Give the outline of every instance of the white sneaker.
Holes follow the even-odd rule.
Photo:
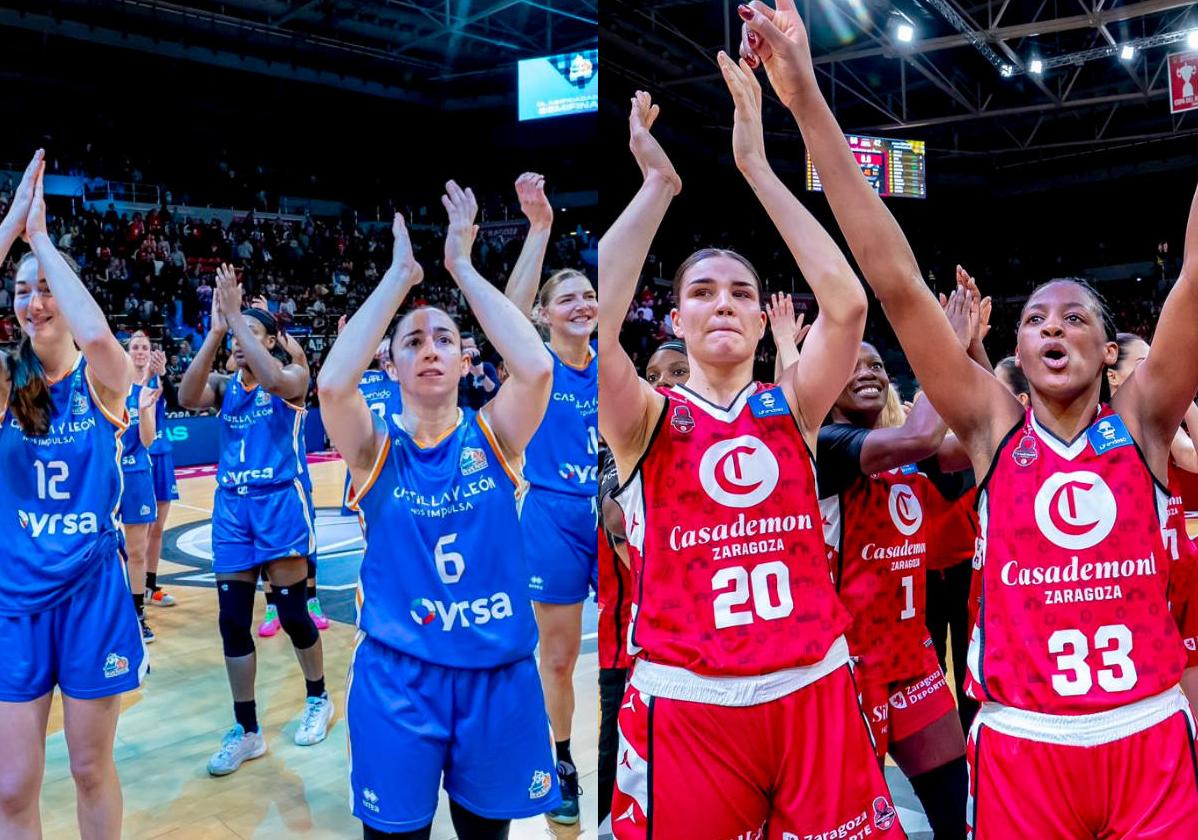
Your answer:
[[[308,697],[306,706],[302,720],[296,732],[294,740],[297,745],[308,746],[316,744],[322,741],[327,737],[329,725],[333,715],[333,704],[327,694],[319,698]]]
[[[209,773],[217,777],[230,774],[237,770],[244,761],[261,757],[267,750],[266,744],[261,732],[247,733],[240,724],[236,724],[223,738],[221,749],[209,759],[207,767]]]

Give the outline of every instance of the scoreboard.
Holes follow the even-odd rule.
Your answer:
[[[846,140],[866,179],[880,196],[926,198],[926,147],[924,141],[866,137],[846,134]],[[822,191],[822,185],[808,152],[806,159],[806,186],[809,191]]]

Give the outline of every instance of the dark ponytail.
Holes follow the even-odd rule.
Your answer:
[[[6,354],[5,361],[11,385],[9,400],[9,408],[26,435],[41,436],[49,432],[52,402],[42,363],[34,351],[29,336],[23,336],[16,354]]]

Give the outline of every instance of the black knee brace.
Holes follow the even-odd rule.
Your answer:
[[[364,824],[363,826],[364,832],[363,834],[364,840],[429,840],[431,833],[431,825],[411,831],[393,833],[380,831]]]
[[[307,610],[306,581],[301,580],[288,586],[275,586],[276,604],[280,623],[285,632],[289,635],[294,647],[300,650],[307,650],[319,640],[319,632]]]
[[[251,631],[256,583],[239,580],[219,580],[217,584],[219,611],[219,627],[223,643],[224,655],[231,658],[240,657],[254,653],[255,649]]]
[[[483,817],[473,812],[451,799],[450,804],[451,820],[459,840],[506,840],[509,836],[510,820],[504,819],[495,819]]]

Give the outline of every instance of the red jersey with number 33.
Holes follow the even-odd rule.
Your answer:
[[[1109,711],[1158,694],[1178,684],[1185,664],[1181,639],[1168,607],[1167,586],[1171,562],[1163,541],[1168,495],[1152,475],[1119,415],[1103,406],[1090,427],[1072,443],[1061,442],[1037,423],[1030,409],[998,449],[989,474],[979,487],[981,600],[970,648],[966,690],[972,697],[1039,712],[1069,715]]]
[[[849,625],[848,615],[836,596],[827,567],[811,454],[780,389],[750,382],[727,409],[709,403],[683,386],[661,391],[668,401],[637,471],[615,495],[623,510],[633,566],[634,600],[630,650],[640,658],[714,676],[756,676],[820,661]]]
[[[859,475],[837,495],[821,500],[825,537],[840,599],[853,618],[848,637],[851,654],[860,661],[865,678],[872,682],[890,682],[927,672],[926,582],[925,567],[927,548],[926,506],[929,493],[936,493],[927,478],[912,465],[873,475]]]

